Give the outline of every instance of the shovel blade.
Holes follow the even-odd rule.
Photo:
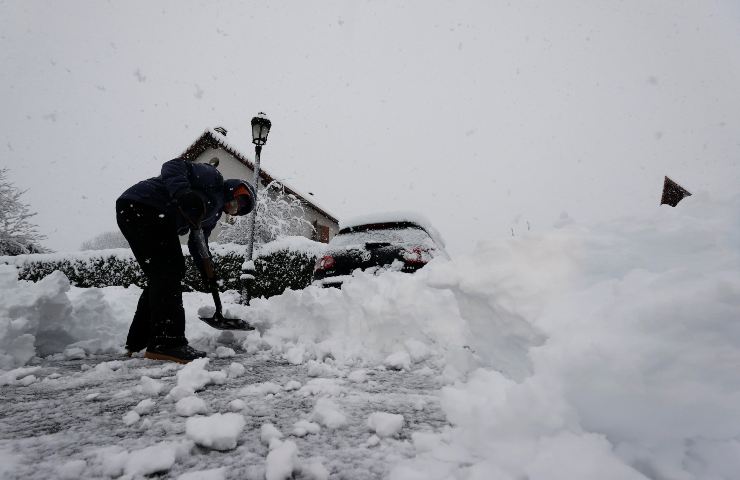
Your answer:
[[[255,328],[247,323],[247,322],[241,319],[226,318],[217,312],[211,317],[198,317],[204,322],[213,328],[221,330],[240,330],[245,331],[254,330]]]

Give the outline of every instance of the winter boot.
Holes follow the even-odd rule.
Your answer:
[[[144,355],[144,357],[148,359],[173,361],[178,363],[186,364],[193,360],[204,357],[206,356],[205,352],[199,351],[187,345],[173,347],[161,346],[148,347]]]

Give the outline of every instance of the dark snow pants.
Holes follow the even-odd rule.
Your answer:
[[[185,335],[185,316],[182,301],[182,290],[181,283],[185,273],[184,259],[177,231],[175,218],[144,204],[120,199],[116,202],[117,220],[120,230],[128,241],[135,257],[146,277],[148,285],[142,291],[128,335],[126,345],[129,350],[137,351],[149,346],[172,347],[188,344]]]

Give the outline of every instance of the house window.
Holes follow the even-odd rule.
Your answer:
[[[318,240],[319,241],[323,243],[328,243],[329,241],[330,234],[330,230],[328,226],[321,225],[317,225],[316,230],[317,228]]]

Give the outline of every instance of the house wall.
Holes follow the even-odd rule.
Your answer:
[[[219,159],[218,169],[225,179],[234,178],[239,178],[252,183],[254,179],[254,171],[242,163],[228,152],[220,148],[209,148],[196,158],[194,162],[203,163],[207,163],[214,157]],[[338,231],[338,225],[334,222],[304,202],[306,220],[313,225],[328,227],[330,240]],[[302,235],[308,238],[319,240],[309,228],[306,228]],[[217,237],[220,227],[217,227],[211,235],[212,240]],[[264,181],[260,178],[260,189],[265,187]]]

